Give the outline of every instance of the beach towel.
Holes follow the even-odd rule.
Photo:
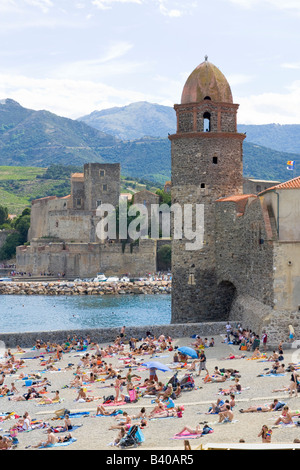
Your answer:
[[[73,439],[68,440],[70,441],[52,444],[45,446],[41,446],[38,448],[43,448],[56,447],[67,446],[76,441],[78,440],[75,438],[71,438]]]
[[[40,401],[42,402],[36,403],[36,406],[38,406],[51,405],[60,403],[65,399],[58,399],[60,400],[55,400],[51,403],[47,402],[49,401],[42,401],[44,400]]]
[[[126,402],[121,401],[119,402],[103,403],[103,406],[122,406],[126,404]]]
[[[178,416],[160,416],[156,417],[152,417],[148,419],[152,421],[159,419],[167,419],[174,418],[178,418]]]
[[[67,430],[62,426],[57,426],[59,427],[55,427],[53,430],[54,433],[66,432]],[[69,431],[73,431],[72,432],[77,429],[81,427],[83,425],[81,424],[79,425],[72,426],[72,429]]]
[[[75,413],[68,413],[70,418],[78,418],[83,416],[91,414],[88,412],[77,412]],[[62,419],[64,419],[63,415],[61,418]]]
[[[207,432],[197,433],[192,434],[187,431],[185,431],[181,433],[176,434],[170,439],[194,439],[202,437],[204,435],[208,434],[213,433],[213,429],[211,428],[209,428]]]
[[[118,410],[108,415],[99,414],[91,415],[91,417],[104,417],[117,416],[119,414],[123,414],[123,411],[122,410]]]
[[[276,374],[272,373],[267,373],[269,374],[260,374],[256,377],[275,377],[284,376],[287,374],[283,373]]]

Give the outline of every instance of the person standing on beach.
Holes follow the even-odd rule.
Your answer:
[[[298,395],[298,375],[296,372],[294,367],[292,365],[290,368],[291,372],[291,376],[289,390],[289,395],[291,398],[294,390],[295,392],[295,397],[299,396]]]
[[[120,331],[120,335],[121,339],[123,339],[125,335],[125,331],[126,327],[124,326],[123,325]]]
[[[227,343],[228,342],[230,342],[230,335],[232,331],[232,327],[228,321],[226,325]]]
[[[266,331],[264,329],[262,337],[262,341],[264,352],[268,351],[267,350],[267,339],[268,339]]]
[[[206,367],[206,357],[204,353],[204,350],[201,350],[199,357],[199,370],[197,375],[200,376],[201,371],[204,370],[205,370],[208,375],[209,373]]]

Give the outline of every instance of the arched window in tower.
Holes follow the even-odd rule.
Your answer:
[[[210,132],[211,130],[211,116],[209,112],[205,112],[203,116],[203,131],[206,132]]]

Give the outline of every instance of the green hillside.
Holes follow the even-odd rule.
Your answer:
[[[25,207],[29,207],[32,200],[48,196],[52,196],[63,197],[69,194],[71,189],[70,182],[70,177],[73,172],[83,172],[83,167],[79,166],[52,165],[48,168],[30,167],[0,166],[0,206],[4,206],[8,208],[9,214],[21,214]],[[154,192],[158,189],[162,189],[164,184],[154,183],[145,179],[136,178],[122,175],[121,180],[121,192],[132,193],[146,189]]]
[[[170,107],[146,102],[138,102],[122,107],[116,107],[93,112],[78,119],[97,129],[117,137],[122,140],[133,139],[139,139],[145,136],[162,137],[167,137],[168,133],[175,132],[176,126],[176,114],[174,109]]]
[[[24,108],[11,99],[0,102],[0,165],[27,166],[48,166],[54,163],[73,164],[79,164],[92,161],[103,161],[99,148],[103,146],[115,145],[118,141],[115,137],[108,135],[89,126],[82,122],[60,117],[47,111],[34,111]]]
[[[141,178],[161,184],[171,179],[171,146],[167,134],[164,138],[158,134],[174,133],[175,119],[173,108],[147,103],[137,103],[126,107],[126,112],[120,108],[101,112],[102,125],[107,117],[110,124],[114,119],[123,136],[143,134],[143,137],[123,140],[94,128],[82,121],[63,118],[47,111],[35,111],[24,108],[13,100],[0,100],[0,166],[47,168],[54,165],[81,167],[87,162],[120,162],[122,175],[135,178]],[[244,145],[244,176],[282,181],[290,178],[292,174],[286,171],[286,160],[296,160],[296,170],[300,162],[299,153],[288,152],[283,149],[295,149],[291,144],[299,140],[300,126],[280,126],[270,125],[267,132],[269,145],[262,145],[251,140],[258,138],[262,139],[266,126],[239,126],[239,130],[248,133]],[[2,190],[12,192],[18,197],[34,198],[52,194],[63,195],[68,184],[68,175],[62,183],[59,175],[52,175],[52,178],[40,178],[38,191],[29,178],[10,178],[8,174],[4,179],[4,172],[0,183]],[[281,142],[282,150],[273,149],[272,145],[277,145],[274,131]],[[154,133],[158,133],[153,137],[144,137]],[[21,180],[17,186],[17,179]]]

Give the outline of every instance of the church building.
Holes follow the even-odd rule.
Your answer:
[[[193,221],[193,229],[203,232],[203,241],[200,248],[186,250],[187,238],[172,240],[172,323],[228,321],[238,320],[259,334],[264,329],[268,329],[271,338],[277,341],[288,337],[288,327],[291,323],[300,336],[300,176],[288,182],[269,187],[260,193],[243,194],[243,142],[246,135],[237,131],[237,114],[239,105],[234,103],[230,86],[222,72],[206,58],[190,75],[184,86],[180,103],[174,106],[177,117],[177,133],[170,135],[172,166],[172,204],[199,206],[203,206],[203,216],[200,227]]]

